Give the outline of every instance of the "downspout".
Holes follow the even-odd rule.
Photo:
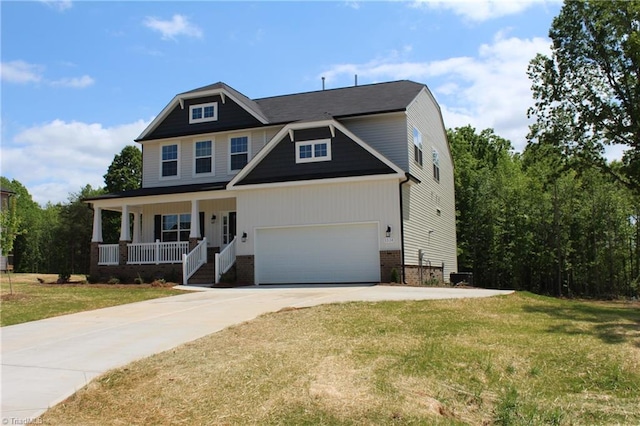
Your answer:
[[[399,194],[400,216],[400,227],[401,249],[401,264],[402,284],[408,285],[406,281],[405,271],[404,252],[404,229],[403,206],[403,185],[408,182],[411,178],[409,173],[405,173],[405,180],[399,183]]]

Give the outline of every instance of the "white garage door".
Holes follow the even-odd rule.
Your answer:
[[[256,282],[260,284],[279,283],[336,283],[379,282],[380,275],[378,225],[374,223],[356,224],[261,229],[257,231],[256,240],[255,262]]]

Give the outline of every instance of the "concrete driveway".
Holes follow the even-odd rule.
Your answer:
[[[392,286],[271,286],[228,289],[204,289],[193,287],[179,287],[183,289],[200,290],[180,295],[63,316],[1,328],[2,355],[1,378],[1,410],[2,424],[24,424],[26,420],[34,420],[50,407],[62,401],[106,371],[221,330],[231,325],[250,320],[264,313],[276,311],[286,307],[308,307],[326,303],[356,301],[414,300],[485,297],[510,293],[510,291],[444,288],[424,288]]]

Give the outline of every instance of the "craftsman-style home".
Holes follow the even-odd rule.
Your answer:
[[[113,276],[127,279],[174,274],[183,282],[216,283],[228,269],[235,267],[238,283],[345,283],[388,282],[393,278],[409,283],[436,278],[447,281],[450,273],[457,271],[453,164],[439,107],[426,85],[407,80],[255,99],[250,98],[221,82],[176,95],[137,139],[143,154],[143,188],[89,199],[94,211],[91,275],[107,278]],[[119,244],[102,244],[102,214],[103,210],[121,211],[121,231]]]

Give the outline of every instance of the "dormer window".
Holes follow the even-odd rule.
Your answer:
[[[305,163],[312,162],[331,161],[331,139],[320,139],[322,140],[300,141],[295,143],[296,157],[296,163]]]
[[[192,105],[189,108],[189,123],[193,124],[212,121],[217,121],[218,109],[218,105],[216,101],[211,103]]]

